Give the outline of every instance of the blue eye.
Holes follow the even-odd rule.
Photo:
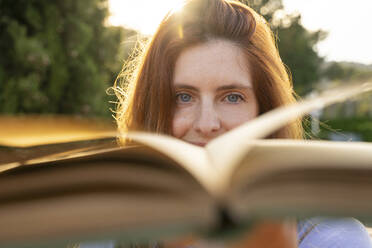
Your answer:
[[[235,103],[240,102],[238,101],[244,100],[242,96],[238,94],[230,94],[225,97],[226,98],[228,102]]]
[[[192,96],[188,94],[184,93],[181,93],[176,95],[177,99],[177,101],[182,102],[184,103],[189,102],[192,100]]]

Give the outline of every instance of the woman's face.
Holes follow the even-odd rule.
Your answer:
[[[232,42],[223,40],[214,40],[189,48],[182,52],[176,62],[173,83],[176,93],[175,112],[172,123],[172,135],[187,142],[202,146],[206,145],[212,139],[256,117],[259,111],[257,101],[253,89],[249,66],[246,62],[242,50]]]

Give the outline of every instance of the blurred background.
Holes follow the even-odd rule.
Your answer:
[[[154,32],[157,25],[168,11],[182,7],[180,0],[33,0],[0,0],[0,143],[10,145],[1,138],[26,135],[47,136],[65,129],[81,132],[88,130],[110,131],[115,130],[115,124],[112,116],[116,98],[107,90],[114,82],[123,64],[131,53],[138,40],[147,40]],[[360,82],[372,81],[372,35],[370,31],[372,5],[372,1],[356,0],[351,2],[346,0],[241,0],[262,14],[269,22],[277,37],[278,47],[283,60],[292,73],[294,88],[302,98],[308,95],[315,96],[322,90],[339,85]],[[372,141],[372,96],[363,96],[357,101],[342,103],[312,114],[313,118],[308,117],[307,130],[314,137],[336,140]],[[44,124],[54,127],[53,131],[41,128],[35,133],[34,125],[40,126]],[[70,117],[71,123],[65,120]],[[22,141],[14,145],[22,145]],[[78,124],[81,120],[85,125]]]

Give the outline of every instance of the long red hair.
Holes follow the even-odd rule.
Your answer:
[[[172,84],[174,68],[177,58],[184,49],[214,39],[222,39],[230,41],[239,46],[243,51],[250,66],[254,91],[259,104],[259,110],[261,114],[280,106],[295,102],[294,92],[290,78],[276,48],[274,36],[267,23],[262,17],[249,7],[239,2],[223,0],[188,0],[180,12],[169,13],[163,20],[146,48],[136,59],[126,66],[119,76],[115,84],[116,91],[119,99],[116,115],[119,131],[123,133],[132,130],[150,131],[159,133],[170,134],[175,100],[174,90]],[[302,138],[302,131],[301,120],[297,120],[273,134],[270,138]]]

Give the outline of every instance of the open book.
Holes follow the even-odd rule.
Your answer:
[[[11,245],[50,244],[54,242],[64,245],[67,240],[72,242],[95,238],[119,239],[127,241],[165,238],[180,234],[207,233],[243,228],[256,218],[303,217],[318,215],[337,216],[353,216],[369,222],[372,216],[372,144],[367,143],[266,139],[262,139],[294,119],[316,109],[372,89],[371,83],[360,86],[326,93],[317,98],[271,111],[217,138],[204,147],[195,146],[167,136],[144,133],[129,133],[128,137],[138,144],[126,147],[100,146],[66,152],[66,144],[62,145],[64,153],[56,154],[57,143],[53,147],[53,154],[25,161],[8,163],[0,166],[0,244]]]

